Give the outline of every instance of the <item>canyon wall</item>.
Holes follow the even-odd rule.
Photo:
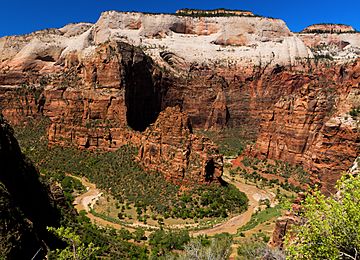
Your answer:
[[[90,54],[83,56],[78,53],[73,53],[66,56],[59,73],[56,66],[45,75],[34,69],[25,73],[23,69],[12,68],[12,71],[2,74],[1,87],[2,98],[0,102],[5,116],[15,123],[27,116],[34,116],[42,114],[50,118],[51,123],[49,131],[49,138],[50,144],[62,144],[71,143],[86,148],[96,147],[115,148],[127,143],[134,137],[134,142],[139,139],[134,131],[129,131],[129,126],[135,130],[143,131],[150,123],[154,122],[161,109],[161,90],[159,86],[161,79],[161,73],[156,69],[151,60],[138,49],[125,43],[111,43],[100,45]],[[30,79],[39,75],[34,82]]]
[[[15,123],[26,122],[27,118],[46,116],[51,120],[48,132],[49,145],[75,145],[85,149],[92,149],[97,148],[109,150],[114,150],[125,144],[130,144],[139,147],[141,151],[140,160],[146,168],[164,173],[165,177],[177,184],[189,186],[195,183],[202,184],[214,182],[220,183],[220,179],[222,172],[222,157],[218,152],[217,147],[208,139],[193,134],[188,117],[178,110],[169,108],[156,120],[162,108],[162,104],[165,97],[168,83],[157,66],[140,49],[121,42],[112,42],[98,45],[93,51],[85,56],[80,53],[71,53],[66,56],[59,72],[55,69],[46,74],[46,78],[35,78],[34,74],[38,73],[35,68],[26,74],[21,68],[14,68],[10,71],[2,73],[1,99],[0,103],[6,117],[10,118]],[[33,76],[35,80],[31,85],[27,84]],[[156,144],[157,136],[161,138],[161,142]]]
[[[60,223],[61,215],[58,206],[66,205],[65,198],[62,192],[56,194],[51,192],[51,187],[43,183],[40,179],[40,175],[30,161],[22,154],[17,141],[14,136],[13,130],[0,113],[0,159],[1,163],[0,182],[0,258],[5,259],[31,259],[40,248],[39,255],[43,257],[48,247],[51,247],[56,240],[46,229],[47,225],[57,227]]]
[[[260,158],[278,159],[302,165],[312,173],[313,180],[325,183],[324,187],[331,187],[340,172],[350,166],[351,162],[358,153],[358,118],[349,115],[350,111],[358,107],[359,70],[357,49],[360,45],[357,33],[336,34],[332,33],[292,33],[281,20],[261,17],[193,17],[160,14],[124,13],[111,11],[103,13],[95,24],[71,24],[59,29],[44,30],[27,35],[0,38],[0,105],[6,118],[13,123],[21,123],[32,117],[43,115],[51,119],[48,134],[50,144],[75,145],[85,149],[97,148],[114,150],[122,145],[130,143],[140,147],[143,152],[139,157],[146,168],[160,170],[170,179],[187,181],[187,175],[182,172],[195,160],[187,157],[179,152],[200,154],[201,167],[189,172],[189,176],[199,173],[198,181],[202,183],[206,181],[207,150],[215,152],[210,144],[204,149],[198,147],[200,143],[209,143],[204,138],[193,135],[180,125],[186,115],[162,116],[156,121],[160,113],[168,107],[180,107],[181,112],[186,114],[193,128],[219,130],[228,127],[248,129],[249,135],[258,135],[256,143],[247,153]],[[335,40],[340,49],[334,49],[330,60],[316,50],[319,45],[331,48]],[[160,162],[163,150],[170,162],[168,166],[178,169],[171,177],[164,162]],[[219,176],[221,169],[220,159],[214,156],[214,180]],[[160,140],[162,135],[168,142],[155,144]],[[348,44],[343,46],[341,37],[346,37]],[[352,57],[344,56],[342,50],[351,53]],[[177,158],[174,162],[170,158],[175,153]],[[170,138],[169,133],[173,133],[175,140]]]
[[[272,108],[271,112],[267,114],[267,118],[263,121],[257,141],[250,153],[261,158],[279,159],[295,164],[301,164],[320,182],[324,184],[323,190],[332,190],[335,182],[341,172],[347,170],[359,153],[359,117],[351,115],[351,110],[359,106],[359,87],[360,63],[356,62],[347,66],[334,66],[327,68],[319,69],[317,73],[301,77],[301,84],[289,95],[283,96]]]
[[[161,112],[156,122],[149,127],[143,134],[138,158],[146,168],[164,173],[165,177],[177,184],[186,186],[195,182],[201,184],[216,182],[221,183],[221,177],[223,169],[223,159],[219,152],[217,147],[207,138],[193,134],[191,124],[187,115],[181,112],[179,107],[170,108],[170,107]]]
[[[333,24],[316,24],[318,25],[313,25],[306,28],[297,35],[305,44],[311,51],[316,59],[324,59],[330,61],[335,60],[346,61],[354,59],[359,57],[360,51],[360,33],[356,31],[353,27],[345,25]]]

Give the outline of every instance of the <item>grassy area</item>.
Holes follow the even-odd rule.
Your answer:
[[[278,205],[272,208],[270,207],[258,212],[253,214],[251,220],[246,224],[240,228],[238,229],[238,233],[241,232],[245,231],[250,230],[261,224],[266,222],[274,218],[279,217],[280,217],[282,213],[282,209],[280,205]]]
[[[247,207],[247,197],[231,185],[222,187],[214,186],[199,186],[190,191],[181,191],[179,187],[166,181],[162,175],[155,172],[149,173],[144,171],[136,162],[134,158],[137,153],[136,148],[129,146],[122,147],[115,152],[81,151],[73,147],[55,147],[49,148],[47,144],[46,131],[47,121],[32,121],[25,127],[16,128],[16,134],[25,154],[33,160],[43,174],[59,181],[64,188],[70,192],[75,190],[80,191],[84,188],[76,180],[67,178],[64,173],[69,173],[79,176],[84,176],[94,183],[107,194],[102,200],[106,200],[101,211],[96,205],[92,214],[112,222],[122,224],[131,223],[132,218],[145,223],[163,225],[170,222],[174,224],[216,221],[231,214],[242,213]],[[101,247],[103,256],[131,259],[147,259],[151,253],[146,247],[151,249],[153,256],[158,257],[174,249],[183,251],[183,245],[189,242],[185,234],[166,234],[169,240],[167,243],[159,241],[160,233],[147,238],[143,236],[140,229],[139,234],[131,233],[125,230],[114,231],[103,231],[85,222],[79,230],[85,242],[95,241],[95,244]],[[268,208],[254,215],[249,223],[239,230],[240,233],[246,230],[255,230],[280,215],[280,206],[273,208]],[[235,151],[240,152],[248,141],[237,142],[236,133],[227,135],[227,138],[217,138],[223,143],[222,150],[231,153]],[[268,234],[263,232],[253,233],[254,239],[268,240]],[[178,248],[172,247],[172,240],[180,240]],[[249,167],[258,165],[251,162]],[[153,240],[149,245],[148,240]]]

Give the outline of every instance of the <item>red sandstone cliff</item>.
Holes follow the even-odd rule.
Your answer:
[[[148,140],[144,143],[142,132],[157,119],[159,113],[167,107],[180,106],[182,111],[187,114],[194,128],[219,129],[227,127],[241,127],[259,135],[256,144],[249,154],[263,158],[279,159],[304,166],[317,179],[331,187],[341,171],[346,169],[358,154],[358,139],[357,120],[347,114],[359,105],[359,64],[351,61],[347,64],[313,60],[303,42],[288,30],[281,21],[263,18],[242,17],[201,19],[201,26],[194,26],[194,18],[128,13],[106,12],[96,24],[77,24],[17,37],[0,38],[0,105],[6,117],[13,123],[18,123],[41,114],[50,118],[49,144],[73,144],[85,148],[115,149],[129,142],[138,146],[156,142],[153,135],[148,133]],[[239,21],[244,27],[241,35],[248,39],[244,46],[236,45],[219,50],[215,43],[208,42],[204,45],[197,45],[198,41],[202,42],[204,35],[212,35],[219,30],[225,35]],[[207,56],[198,57],[189,53],[181,53],[181,46],[200,48]],[[257,57],[253,61],[232,59],[241,57],[245,53]],[[193,27],[202,32],[191,36],[193,41],[189,41],[188,29]],[[260,45],[264,55],[259,57],[253,50],[255,43]],[[162,24],[159,38],[151,21]],[[132,42],[142,47],[147,54],[138,48],[122,41]],[[265,32],[262,28],[267,23],[271,24],[271,30]],[[154,160],[152,167],[158,162],[147,153],[143,158]],[[140,37],[140,44],[133,39],[134,34]],[[158,126],[155,132],[162,132],[162,127]],[[271,46],[281,48],[273,52]],[[252,23],[257,24],[256,31]]]
[[[87,148],[93,147],[106,148],[116,148],[131,141],[138,143],[139,137],[133,131],[129,131],[128,126],[136,130],[144,130],[149,124],[155,120],[161,108],[161,91],[160,86],[161,74],[146,55],[138,49],[125,43],[113,43],[99,45],[92,54],[82,58],[79,53],[73,53],[66,56],[62,64],[54,67],[51,73],[43,74],[36,70],[26,71],[23,67],[17,68],[0,73],[1,95],[0,103],[3,108],[4,115],[14,123],[21,121],[28,116],[34,116],[40,113],[50,118],[49,140],[51,144],[58,143],[63,144],[70,143]]]
[[[343,67],[336,67],[326,68],[310,75],[303,75],[292,92],[278,100],[264,119],[257,142],[252,150],[252,154],[261,158],[279,159],[295,164],[302,164],[316,179],[325,184],[323,190],[332,190],[335,182],[341,172],[347,170],[359,153],[359,132],[358,119],[352,117],[349,113],[352,109],[359,106],[359,88],[360,62]]]
[[[193,134],[191,124],[189,118],[185,113],[181,112],[179,107],[169,108],[162,111],[154,124],[150,125],[143,134],[138,158],[146,168],[162,172],[171,181],[180,185],[187,185],[193,183],[201,183],[220,182],[223,169],[223,158],[219,154],[218,149],[208,138]]]
[[[99,45],[94,52],[84,57],[79,53],[71,53],[64,58],[63,62],[46,75],[40,73],[35,69],[25,72],[23,65],[1,73],[0,104],[5,115],[14,123],[26,122],[28,117],[46,116],[51,120],[48,134],[49,144],[74,145],[89,149],[96,148],[113,150],[125,144],[130,144],[140,147],[139,159],[146,168],[160,171],[170,180],[180,185],[202,184],[213,182],[220,182],[222,171],[222,157],[209,139],[197,136],[192,133],[190,122],[186,114],[180,112],[178,108],[168,108],[157,118],[162,106],[162,100],[167,88],[167,84],[158,67],[139,49],[121,42],[113,42]],[[47,81],[42,82],[45,76]]]

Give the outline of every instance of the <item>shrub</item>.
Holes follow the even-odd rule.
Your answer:
[[[288,256],[292,259],[357,259],[360,248],[360,208],[359,204],[360,200],[360,176],[345,175],[338,181],[336,186],[338,190],[337,194],[326,198],[320,191],[316,190],[307,196],[303,205],[303,212],[301,216],[305,224],[293,228],[294,240],[289,233],[286,240]]]

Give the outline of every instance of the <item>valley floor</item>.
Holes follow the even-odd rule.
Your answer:
[[[258,209],[260,200],[268,199],[274,207],[276,202],[274,193],[257,187],[251,184],[246,184],[241,180],[230,177],[228,171],[225,171],[223,179],[229,183],[234,185],[236,188],[245,193],[249,200],[248,209],[244,212],[212,227],[194,231],[190,233],[195,236],[202,235],[206,235],[211,236],[222,233],[236,234],[239,228],[243,226],[250,221],[253,214]],[[95,184],[91,183],[85,178],[80,178],[75,176],[71,176],[78,179],[86,187],[87,191],[84,193],[76,197],[74,203],[78,212],[85,210],[92,222],[98,225],[112,227],[110,228],[119,229],[124,228],[132,230],[141,227],[147,229],[157,229],[160,227],[134,221],[134,223],[124,225],[103,219],[103,218],[96,216],[91,212],[96,202],[103,194],[99,189],[97,189]],[[192,224],[175,225],[176,229],[189,228]],[[195,227],[199,225],[198,224],[194,224],[191,226]]]

